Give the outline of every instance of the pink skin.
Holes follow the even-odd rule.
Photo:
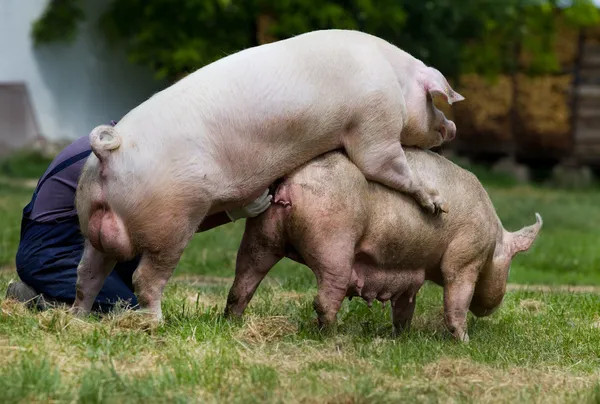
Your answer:
[[[454,139],[456,134],[456,127],[453,121],[448,121],[448,125],[442,125],[440,128],[440,135],[442,138],[444,142],[448,142]]]
[[[449,85],[442,74],[387,42],[357,31],[326,30],[301,35],[271,44],[244,50],[202,68],[153,96],[132,110],[113,127],[99,126],[89,136],[94,155],[88,159],[78,185],[76,204],[83,235],[87,240],[84,254],[98,261],[120,260],[135,255],[144,256],[135,278],[135,290],[141,306],[157,319],[161,318],[160,302],[163,288],[178,263],[181,253],[206,216],[239,207],[255,198],[273,182],[327,151],[343,149],[365,177],[410,196],[432,217],[449,210],[443,196],[426,178],[415,177],[401,145],[429,148],[455,136],[456,127],[432,104],[436,96],[451,104],[463,99]],[[80,315],[88,312],[98,292],[97,283],[88,280],[106,278],[101,264],[89,260],[80,263],[77,299],[73,307]],[[328,265],[348,265],[349,257],[340,257],[339,261]],[[331,305],[325,304],[326,296],[320,307],[329,313]],[[327,286],[331,277],[325,276],[318,281]],[[293,200],[277,199],[284,204]]]
[[[248,221],[237,259],[235,280],[229,293],[225,314],[229,316],[241,316],[262,279],[281,258],[287,257],[310,267],[317,279],[318,291],[314,304],[320,326],[326,328],[335,327],[337,313],[345,297],[360,296],[370,304],[374,300],[391,301],[393,323],[397,332],[409,329],[416,302],[416,294],[426,279],[444,287],[444,309],[446,327],[457,340],[468,341],[466,318],[469,309],[477,316],[489,315],[501,304],[504,295],[511,260],[515,254],[530,247],[541,227],[541,218],[533,225],[514,233],[504,230],[484,189],[474,176],[445,159],[431,152],[406,149],[408,161],[418,175],[426,175],[429,181],[442,189],[454,208],[445,216],[433,217],[422,212],[413,199],[375,183],[365,181],[361,173],[342,153],[332,152],[316,159],[297,170],[278,186],[274,199],[276,203],[262,215]]]

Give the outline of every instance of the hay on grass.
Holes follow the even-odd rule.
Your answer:
[[[237,338],[243,341],[254,344],[259,344],[272,343],[285,337],[297,333],[298,329],[296,325],[292,324],[285,316],[271,316],[267,317],[251,317],[247,319],[245,325],[238,331]]]

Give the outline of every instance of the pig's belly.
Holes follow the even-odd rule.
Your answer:
[[[384,302],[389,300],[394,301],[402,295],[407,294],[414,296],[418,291],[424,282],[425,278],[425,269],[390,269],[382,268],[376,265],[365,256],[358,255],[353,266],[351,280],[347,292],[347,297],[359,296],[366,300],[370,306],[373,300],[377,300]]]

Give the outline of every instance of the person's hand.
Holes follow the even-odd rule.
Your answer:
[[[269,190],[266,189],[263,194],[253,201],[246,205],[240,208],[234,209],[226,212],[229,218],[234,222],[237,220],[244,218],[255,217],[264,212],[271,205],[272,195],[269,194]]]

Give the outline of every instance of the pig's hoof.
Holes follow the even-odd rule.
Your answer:
[[[81,319],[85,318],[89,316],[90,312],[84,309],[77,306],[73,306],[68,310],[69,314]]]
[[[424,209],[434,216],[438,216],[442,213],[447,213],[449,210],[447,202],[440,196],[437,190],[429,188],[425,188],[420,200],[422,205]]]
[[[226,319],[236,321],[234,320],[238,320],[242,318],[242,313],[240,313],[228,307],[226,307],[223,314]]]
[[[449,211],[447,202],[435,191],[434,191],[430,193],[431,200],[434,207],[434,212],[432,213],[436,216],[438,216]]]
[[[438,197],[437,198],[429,200],[424,207],[429,213],[436,217],[441,215],[443,213],[448,213],[449,210],[448,205],[442,198]]]
[[[333,335],[337,333],[337,321],[329,319],[325,319],[319,318],[317,321],[319,330],[322,335],[327,336]]]
[[[395,326],[392,332],[392,337],[395,338],[399,338],[405,335],[409,332],[410,328],[409,326],[404,327],[402,326]]]
[[[448,205],[445,201],[442,200],[441,202],[436,202],[435,205],[435,213],[433,213],[437,216],[441,215],[443,213],[448,213],[449,210]]]
[[[467,332],[466,331],[462,332],[458,331],[455,331],[452,333],[454,338],[457,342],[468,344],[469,342],[469,336]]]
[[[469,343],[469,338],[468,333],[465,332],[462,336],[457,336],[456,339],[460,342],[467,344]]]

